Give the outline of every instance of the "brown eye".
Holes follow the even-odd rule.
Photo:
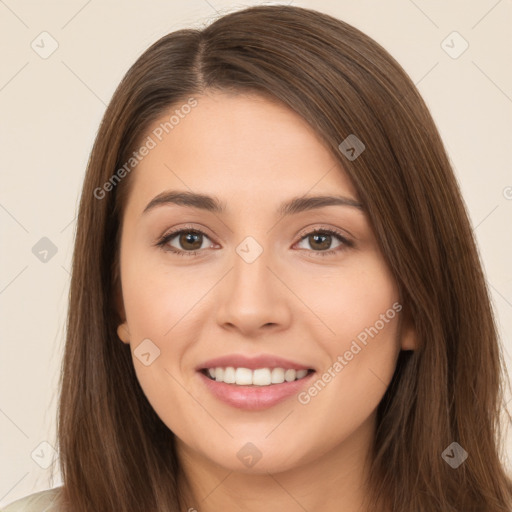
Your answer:
[[[309,249],[318,252],[324,252],[333,251],[340,246],[349,245],[346,239],[337,233],[326,230],[318,230],[305,235],[300,241],[299,244],[307,241],[309,247],[298,247],[305,249]],[[333,248],[332,245],[333,241],[339,242]]]
[[[329,249],[332,242],[332,236],[325,234],[313,234],[308,236],[310,246],[314,249],[324,250]]]
[[[203,239],[203,235],[200,232],[184,231],[179,234],[178,239],[179,243],[184,250],[197,250],[201,248]]]
[[[206,234],[201,231],[193,229],[181,229],[168,234],[162,237],[157,244],[160,247],[164,250],[172,252],[176,254],[193,256],[199,253],[202,249],[210,247],[214,244],[203,244],[206,240],[210,240]]]

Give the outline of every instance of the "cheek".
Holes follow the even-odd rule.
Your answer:
[[[315,312],[324,323],[316,329],[316,338],[330,359],[314,385],[298,398],[300,403],[313,409],[317,407],[330,409],[342,425],[346,418],[346,412],[354,413],[354,422],[363,421],[378,404],[385,392],[394,372],[399,351],[398,328],[402,306],[398,302],[399,294],[394,280],[381,259],[370,255],[359,260],[357,265],[351,266],[345,273],[342,268],[317,283],[308,296],[316,307]]]
[[[190,350],[201,337],[202,324],[197,318],[208,304],[208,297],[203,297],[214,281],[207,287],[203,278],[186,271],[172,270],[160,260],[152,259],[146,255],[137,258],[134,251],[131,258],[126,260],[121,272],[123,287],[123,298],[130,335],[130,342],[134,367],[139,381],[147,397],[157,412],[166,411],[169,407],[169,396],[172,396],[176,407],[185,409],[190,397],[183,393],[183,388],[177,383],[183,380],[182,369],[188,371],[192,362],[189,355]]]
[[[322,330],[318,332],[316,338],[328,342],[328,352],[332,353],[333,346],[339,351],[348,343],[359,336],[364,339],[366,329],[376,325],[380,332],[397,314],[392,305],[398,301],[399,294],[395,281],[379,255],[369,251],[354,256],[348,264],[327,269],[313,278],[304,272],[295,274],[301,277],[294,282],[295,289],[300,290],[300,294],[311,311],[322,323]]]
[[[351,435],[373,415],[388,387],[395,370],[399,347],[397,340],[398,313],[391,307],[387,323],[379,320],[376,326],[364,327],[365,323],[356,326],[352,319],[349,326],[338,323],[339,335],[336,342],[324,346],[329,353],[331,361],[312,384],[296,397],[302,411],[300,415],[305,431],[313,433],[325,430],[326,414],[332,427],[330,431],[332,438],[339,442]],[[351,334],[358,331],[363,334],[358,337]],[[330,441],[321,441],[327,445]]]
[[[130,332],[133,338],[153,338],[163,340],[168,338],[185,323],[205,293],[205,287],[188,272],[172,271],[160,261],[153,261],[147,258],[138,260],[134,258],[132,261],[126,261],[126,267],[122,269],[123,299]]]
[[[194,315],[201,305],[198,301],[205,291],[198,286],[190,286],[190,275],[187,280],[178,272],[171,276],[168,270],[157,265],[130,265],[125,266],[123,277],[123,296],[129,329],[133,364],[140,385],[153,409],[166,425],[177,434],[186,435],[185,418],[193,417],[197,412],[188,392],[188,382],[184,381],[181,367],[191,365],[186,357],[187,351],[198,337],[198,324],[195,320]]]
[[[380,319],[361,329],[357,336],[345,338],[338,343],[335,351],[331,351],[332,359],[340,364],[337,368],[341,377],[339,384],[363,395],[373,388],[377,393],[384,392],[393,374],[399,349],[399,345],[397,337],[398,331],[398,317],[395,313],[395,309],[390,306]],[[343,385],[342,381],[347,381]]]

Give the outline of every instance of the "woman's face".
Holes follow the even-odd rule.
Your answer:
[[[153,409],[176,436],[181,455],[236,471],[257,473],[285,471],[333,454],[359,458],[372,437],[376,409],[392,377],[400,349],[413,349],[408,335],[399,336],[400,296],[356,193],[345,172],[302,118],[287,108],[259,96],[213,93],[198,97],[195,108],[176,107],[152,125],[143,142],[148,149],[128,179],[135,180],[124,212],[120,253],[123,317],[127,320],[117,329],[121,339],[130,345],[137,377]],[[338,199],[309,201],[320,195]],[[180,114],[168,123],[176,109]]]

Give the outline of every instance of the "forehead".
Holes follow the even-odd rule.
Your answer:
[[[134,181],[127,204],[141,211],[150,199],[167,189],[177,189],[215,195],[237,208],[245,206],[281,202],[285,197],[315,193],[338,193],[356,199],[357,195],[344,170],[319,137],[303,118],[285,105],[256,94],[243,94],[231,95],[217,92],[194,96],[197,106],[180,109],[180,105],[174,105],[150,126],[142,138],[152,147],[136,166],[131,177]]]

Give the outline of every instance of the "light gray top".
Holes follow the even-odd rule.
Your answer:
[[[54,501],[58,492],[61,487],[42,491],[31,494],[23,498],[17,500],[4,507],[1,512],[58,512],[58,508],[54,505]]]

